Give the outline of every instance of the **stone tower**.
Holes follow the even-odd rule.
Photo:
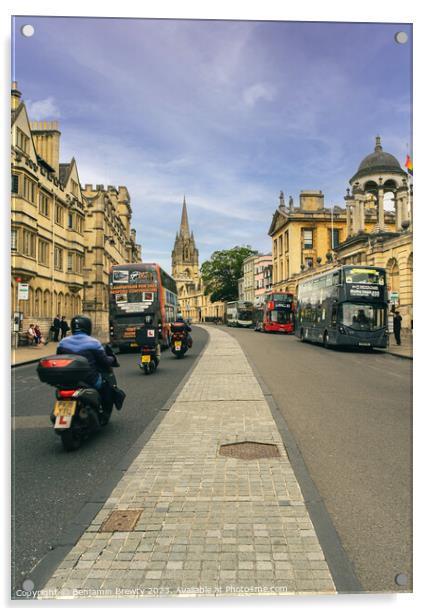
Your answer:
[[[180,229],[176,236],[174,247],[172,254],[172,276],[176,281],[193,282],[197,282],[199,278],[199,253],[196,247],[193,232],[190,234],[188,219],[186,201],[184,196],[182,211]]]

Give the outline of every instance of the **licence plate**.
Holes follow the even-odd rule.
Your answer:
[[[136,343],[130,343],[130,347],[136,347],[139,345]]]
[[[369,347],[371,346],[371,343],[367,342],[358,342],[358,346],[362,346]]]
[[[151,359],[151,356],[149,355],[142,355],[141,359],[141,363],[150,363]]]
[[[66,401],[60,400],[62,401],[56,401],[54,409],[54,415],[57,417],[61,416],[64,417],[71,417],[75,414],[77,402],[75,401]]]
[[[175,350],[181,350],[181,341],[175,341]]]

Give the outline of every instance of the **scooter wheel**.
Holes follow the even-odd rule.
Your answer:
[[[61,433],[61,438],[63,446],[66,451],[74,451],[80,448],[82,442],[82,438],[80,434],[75,430],[68,429]]]

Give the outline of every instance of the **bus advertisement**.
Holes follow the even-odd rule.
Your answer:
[[[132,264],[116,265],[111,268],[110,279],[109,315],[110,335],[110,341],[113,346],[122,350],[138,348],[136,340],[136,332],[144,323],[144,317],[148,325],[148,314],[153,318],[151,324],[161,332],[161,346],[167,348],[169,344],[169,324],[175,320],[177,312],[177,290],[175,281],[157,263],[136,263]]]
[[[294,306],[294,298],[292,293],[284,292],[271,292],[266,294],[263,302],[257,306],[255,317],[255,331],[268,332],[281,332],[287,334],[293,334],[295,329]]]
[[[295,333],[301,340],[322,343],[326,348],[340,346],[374,348],[386,348],[388,343],[387,315],[388,303],[387,298],[386,273],[384,268],[364,266],[345,265],[325,273],[313,276],[299,284]]]
[[[227,302],[226,307],[226,322],[228,327],[251,327],[253,324],[253,303],[246,301],[234,301],[232,302]]]

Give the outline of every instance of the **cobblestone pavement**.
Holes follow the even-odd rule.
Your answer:
[[[169,412],[129,468],[89,527],[46,584],[42,596],[48,598],[135,598],[151,595],[199,596],[210,595],[336,593],[334,584],[279,433],[261,389],[238,343],[230,335],[214,328],[207,328],[210,338],[207,348]],[[281,456],[248,460],[219,456],[220,445],[249,441],[277,445]],[[101,532],[101,526],[114,510],[143,510],[133,531]]]

